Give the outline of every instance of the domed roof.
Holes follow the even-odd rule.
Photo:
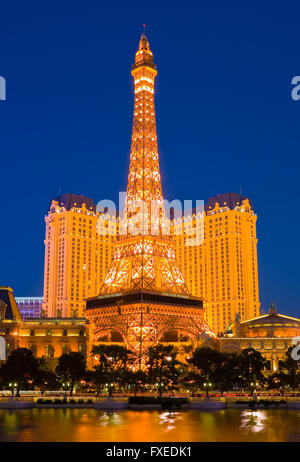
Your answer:
[[[300,327],[300,319],[295,318],[277,313],[278,312],[269,312],[268,314],[249,320],[241,322],[242,325],[246,325],[252,328],[256,327],[279,326],[292,327],[290,326],[296,327]]]

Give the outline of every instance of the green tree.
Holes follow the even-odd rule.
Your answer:
[[[199,347],[193,352],[192,356],[189,360],[189,363],[196,367],[201,373],[201,374],[206,381],[208,380],[211,381],[213,380],[214,376],[213,374],[216,368],[221,362],[222,354],[218,351],[209,347]]]
[[[131,371],[133,370],[127,370],[126,372],[125,379],[127,384],[130,385],[130,390],[133,390],[134,396],[136,396],[137,392],[141,390],[149,381],[149,380],[148,376],[145,371],[141,370]]]
[[[38,369],[36,377],[34,381],[34,385],[38,387],[42,393],[42,395],[48,390],[55,390],[59,388],[59,383],[57,377],[57,376],[54,372],[50,370],[50,365],[46,358],[42,357],[43,358],[38,358]]]
[[[34,380],[35,380],[38,374],[38,362],[31,351],[26,348],[19,348],[12,351],[7,360],[1,367],[0,374],[2,379],[2,383],[7,387],[11,383],[16,385],[17,396],[19,396],[19,391],[22,389],[26,390],[32,388]],[[12,395],[13,393],[13,386],[12,389]]]
[[[203,389],[204,380],[200,373],[199,372],[195,370],[191,370],[190,368],[185,368],[183,374],[180,374],[180,385],[183,389],[188,390],[192,393],[192,396],[197,392],[202,389]]]
[[[37,376],[34,381],[34,384],[39,388],[42,393],[43,396],[46,390],[57,390],[59,387],[59,383],[57,379],[57,377],[55,373],[51,371],[39,370],[37,374]]]
[[[107,386],[109,395],[112,395],[115,386],[117,385],[123,387],[127,384],[128,369],[132,367],[136,360],[136,355],[131,350],[119,345],[97,345],[92,347],[91,355],[96,359],[97,363],[90,376],[98,394],[98,392]]]
[[[261,353],[252,348],[250,348],[242,351],[238,356],[239,362],[238,366],[239,370],[239,382],[240,386],[247,388],[251,390],[251,395],[253,394],[254,384],[257,382],[264,382],[265,380],[263,372],[266,362]]]
[[[266,380],[267,386],[269,390],[279,390],[282,395],[284,391],[284,388],[287,384],[287,375],[283,372],[277,372],[279,373],[274,373],[268,376]]]
[[[179,363],[177,360],[177,352],[172,345],[166,345],[158,344],[148,349],[148,359],[147,363],[148,369],[148,374],[151,384],[157,384],[159,396],[162,396],[162,392],[166,390],[173,390],[176,386],[178,382],[178,377],[179,373],[178,368]]]
[[[135,354],[130,350],[122,346],[113,344],[111,345],[94,345],[91,351],[91,355],[97,360],[97,364],[106,369],[115,371],[118,370],[125,369],[132,366],[136,359]]]
[[[205,383],[215,383],[216,375],[216,371],[220,366],[222,359],[222,354],[218,351],[208,347],[199,347],[193,352],[192,356],[189,360],[189,363],[194,366],[193,377],[199,387],[203,387]],[[208,388],[207,393],[208,395]]]
[[[117,375],[115,371],[109,371],[100,365],[94,368],[93,370],[89,371],[88,370],[87,379],[96,391],[96,396],[107,388],[109,396],[111,396],[113,392],[114,387],[114,383],[117,378]]]
[[[75,384],[81,379],[85,377],[86,371],[86,362],[84,357],[81,353],[75,352],[69,352],[71,353],[61,355],[58,360],[58,364],[56,367],[56,371],[57,375],[65,381],[70,382],[70,395],[72,396]]]
[[[292,354],[294,347],[295,346],[291,346],[287,351],[285,355],[285,359],[281,365],[281,369],[282,371],[285,375],[285,384],[289,386],[293,389],[299,388],[298,387],[300,383],[299,368],[300,364],[298,360],[293,359]]]
[[[224,391],[232,390],[235,385],[236,387],[239,383],[239,358],[237,354],[233,353],[221,353],[213,375],[213,381],[218,389],[219,389],[223,395]]]
[[[202,389],[205,383],[211,383],[214,387],[222,392],[232,389],[239,381],[239,362],[238,355],[233,353],[224,353],[208,347],[203,346],[196,349],[188,362],[194,367],[191,377],[193,382]],[[206,389],[208,395],[208,386]]]

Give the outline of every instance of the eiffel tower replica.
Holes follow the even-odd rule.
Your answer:
[[[135,94],[133,125],[128,182],[125,208],[111,265],[107,273],[99,295],[93,298],[87,299],[85,314],[94,327],[93,335],[95,341],[113,331],[118,332],[122,337],[127,348],[134,350],[137,355],[140,368],[143,364],[143,359],[148,348],[156,344],[169,331],[178,330],[197,341],[204,338],[212,339],[214,335],[205,321],[202,298],[191,296],[175,257],[174,247],[168,232],[168,221],[165,215],[159,164],[154,99],[154,82],[157,72],[146,34],[142,33],[132,72],[134,80]]]

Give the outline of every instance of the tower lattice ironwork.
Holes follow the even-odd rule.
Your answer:
[[[139,353],[140,363],[146,349],[157,342],[169,330],[178,329],[196,338],[213,335],[209,327],[204,320],[203,304],[201,299],[191,296],[176,260],[174,248],[169,236],[168,223],[165,214],[159,164],[154,99],[154,82],[157,72],[147,38],[143,32],[132,70],[134,80],[135,94],[133,125],[126,203],[119,236],[111,265],[108,271],[98,297],[87,300],[86,314],[95,326],[94,335],[99,338],[110,330],[118,331],[122,336],[126,345]]]

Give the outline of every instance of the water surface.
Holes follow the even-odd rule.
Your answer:
[[[249,410],[231,409],[212,412],[202,412],[189,410],[172,413],[161,411],[136,411],[130,410],[109,413],[92,409],[30,409],[26,410],[0,410],[0,441],[45,442],[133,442],[150,441],[181,442],[263,442],[300,441],[300,411],[284,409],[273,409],[253,411]]]

